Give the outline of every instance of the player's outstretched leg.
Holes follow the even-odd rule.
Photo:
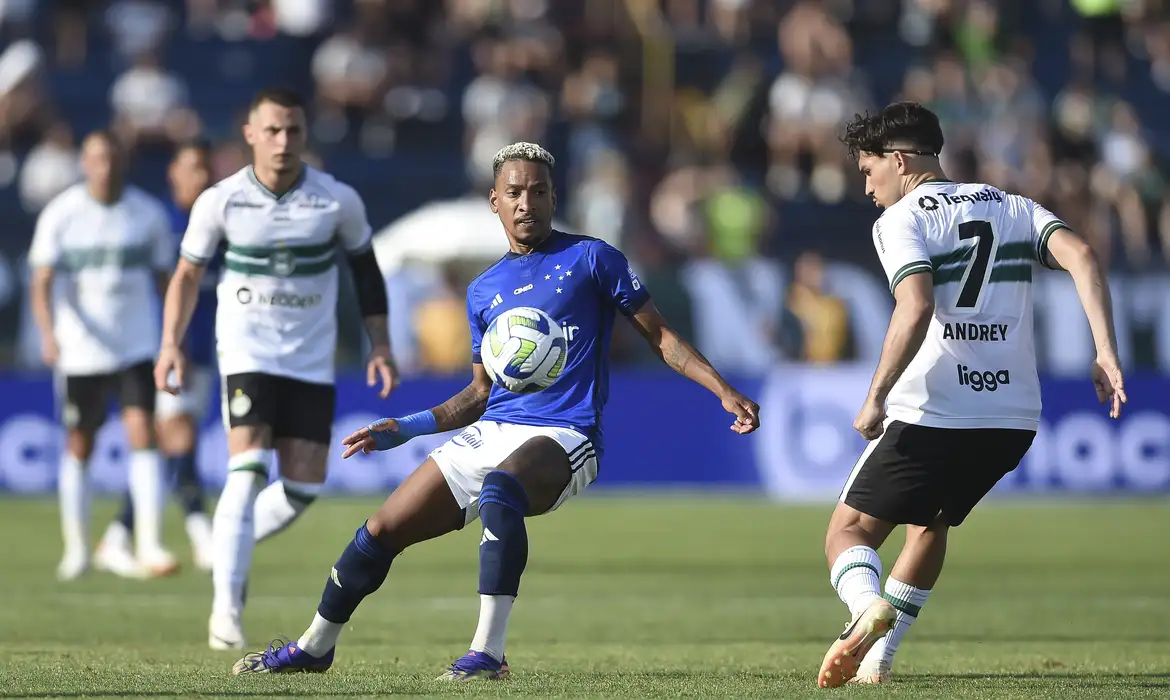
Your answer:
[[[174,480],[174,494],[183,510],[185,518],[185,527],[195,565],[200,570],[211,571],[213,563],[211,519],[205,509],[203,489],[198,476],[196,447],[198,439],[196,417],[187,411],[160,420],[160,445],[166,458],[166,471]]]
[[[433,459],[427,458],[386,500],[377,512],[360,527],[329,572],[317,611],[308,629],[295,643],[274,642],[266,651],[247,654],[233,665],[233,674],[256,673],[317,672],[326,671],[332,664],[339,635],[362,600],[381,586],[395,557],[408,546],[449,533],[462,527],[464,520],[463,511],[456,502],[446,481]]]
[[[276,440],[276,444],[281,470],[281,478],[266,487],[257,497],[255,505],[255,541],[259,543],[287,529],[315,500],[323,488],[329,445],[325,442],[288,438]]]
[[[899,645],[925,604],[941,572],[945,556],[949,523],[945,515],[940,515],[929,527],[907,525],[906,542],[886,581],[883,597],[897,610],[896,619],[888,635],[876,642],[865,656],[855,677],[851,682],[862,684],[879,684],[891,681],[892,662]]]
[[[467,654],[457,660],[440,676],[439,680],[500,679],[509,675],[505,652],[507,626],[528,556],[528,541],[525,523],[525,516],[545,513],[555,505],[568,484],[572,474],[568,456],[559,443],[549,437],[536,437],[527,441],[484,478],[478,501],[478,511],[483,527],[480,546],[480,587],[481,609],[477,629]]]
[[[149,401],[139,402],[146,405],[128,405],[123,408],[122,417],[131,451],[129,462],[129,489],[134,511],[134,526],[135,558],[147,577],[164,576],[176,572],[179,567],[177,559],[163,547],[162,536],[167,481],[161,457],[157,449],[156,434],[153,416],[154,391],[152,386],[148,394]],[[146,384],[148,380],[140,380],[138,384]],[[149,365],[146,370],[149,377]]]
[[[818,687],[839,687],[856,676],[861,661],[873,645],[888,632],[896,617],[896,611],[890,603],[881,597],[880,581],[881,561],[876,552],[895,526],[862,513],[843,503],[839,503],[832,516],[826,541],[826,554],[830,569],[830,581],[842,601],[849,607],[851,618],[844,631],[828,650],[818,674]]]

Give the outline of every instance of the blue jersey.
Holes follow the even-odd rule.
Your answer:
[[[216,354],[215,327],[217,300],[216,288],[219,274],[219,260],[218,255],[208,263],[202,282],[197,304],[187,334],[187,351],[190,362],[196,366],[205,368],[214,366]],[[167,206],[172,228],[180,244],[185,233],[189,220],[190,212],[173,203]]]
[[[507,254],[468,285],[467,306],[472,339],[472,361],[479,364],[482,335],[496,316],[508,309],[524,306],[541,309],[561,324],[567,343],[567,364],[558,380],[541,392],[520,395],[493,385],[483,419],[507,423],[540,426],[570,427],[589,437],[600,457],[602,450],[601,413],[608,399],[609,355],[615,312],[632,315],[651,299],[622,253],[599,239],[553,231],[548,239],[530,255]]]

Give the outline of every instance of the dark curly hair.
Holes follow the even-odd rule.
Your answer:
[[[889,105],[876,115],[856,115],[846,126],[840,141],[848,148],[850,159],[857,160],[862,153],[882,154],[890,151],[892,145],[897,145],[901,151],[923,155],[937,156],[943,148],[944,139],[937,115],[917,102],[900,102]]]

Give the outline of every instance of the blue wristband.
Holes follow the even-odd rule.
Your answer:
[[[432,412],[428,410],[396,419],[398,426],[398,431],[375,431],[374,427],[382,424],[389,419],[380,419],[369,426],[375,445],[376,450],[386,450],[400,445],[415,437],[438,432],[437,422]]]

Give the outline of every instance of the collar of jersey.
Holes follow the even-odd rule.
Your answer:
[[[250,181],[260,189],[265,194],[277,202],[281,201],[297,190],[305,181],[307,173],[307,166],[302,163],[302,169],[297,179],[283,195],[278,196],[256,178],[253,165],[247,165],[247,174]]]
[[[920,185],[929,184],[953,184],[954,181],[944,178],[931,178],[920,183]]]
[[[555,238],[560,234],[553,228],[550,233],[530,254],[535,253],[545,253],[549,251]],[[510,250],[505,255],[506,259],[511,260],[519,258],[527,257]]]

